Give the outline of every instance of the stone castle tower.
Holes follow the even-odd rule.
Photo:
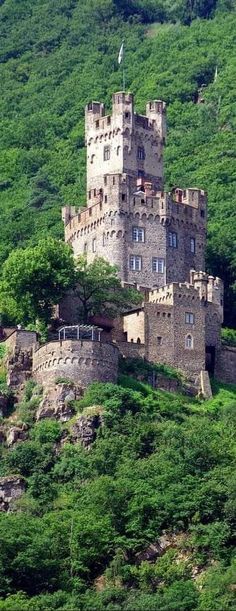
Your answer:
[[[152,288],[162,286],[171,281],[183,282],[188,278],[191,269],[204,270],[205,262],[206,218],[206,194],[199,189],[175,190],[168,194],[163,192],[163,149],[166,138],[166,108],[164,102],[156,100],[148,103],[146,109],[146,116],[135,114],[133,95],[122,92],[113,95],[112,115],[105,115],[104,104],[93,102],[87,105],[85,113],[85,125],[87,152],[87,207],[76,212],[75,208],[67,207],[63,209],[63,219],[65,223],[65,240],[70,242],[76,255],[86,253],[90,262],[96,256],[102,256],[118,266],[122,281]]]
[[[223,318],[223,286],[220,279],[209,276],[205,273],[205,261],[207,198],[205,192],[197,188],[182,189],[176,188],[169,193],[164,193],[163,162],[163,149],[166,139],[166,107],[163,101],[155,100],[147,103],[145,116],[135,113],[133,94],[121,92],[113,94],[112,115],[106,115],[104,105],[98,102],[88,104],[85,111],[85,126],[87,153],[87,206],[78,210],[69,206],[63,208],[62,215],[65,226],[65,240],[72,245],[75,256],[85,253],[89,263],[97,256],[105,258],[112,264],[117,265],[122,282],[145,290],[145,304],[137,310],[124,314],[122,325],[113,337],[120,345],[121,352],[127,356],[144,356],[149,360],[170,364],[194,375],[204,371],[206,365],[213,372],[220,346],[220,329]],[[76,322],[75,305],[72,305],[68,320]]]

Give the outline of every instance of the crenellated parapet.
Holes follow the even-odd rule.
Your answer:
[[[65,341],[55,341],[47,343],[36,350],[33,355],[33,377],[40,383],[47,385],[55,381],[58,377],[69,379],[85,387],[94,381],[109,382],[116,382],[117,378],[118,364],[118,349],[114,344],[108,343],[103,343],[99,341],[66,339]]]

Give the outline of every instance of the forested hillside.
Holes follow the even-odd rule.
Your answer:
[[[0,8],[1,47],[0,56],[1,99],[0,162],[0,261],[4,260],[11,249],[48,233],[62,237],[63,228],[60,219],[60,208],[63,203],[83,204],[85,194],[84,106],[91,98],[105,101],[109,108],[112,92],[122,88],[122,76],[117,60],[121,39],[125,40],[126,87],[134,92],[138,111],[143,112],[148,98],[162,98],[168,103],[168,144],[165,157],[166,188],[177,184],[184,187],[196,186],[209,190],[209,206],[208,270],[224,278],[226,285],[226,323],[233,325],[234,284],[236,267],[235,242],[236,233],[235,210],[236,107],[234,94],[236,70],[235,43],[236,17],[234,0],[178,0],[174,3],[169,0],[135,0],[131,2],[113,0],[2,0]],[[197,105],[200,87],[205,102]]]
[[[122,374],[118,384],[94,384],[80,401],[75,401],[70,405],[77,413],[65,424],[47,418],[35,423],[35,414],[41,398],[42,389],[31,381],[26,385],[24,398],[12,416],[1,422],[6,429],[23,422],[25,439],[9,447],[1,444],[1,484],[13,475],[27,490],[14,504],[15,510],[11,513],[0,513],[0,611],[230,611],[234,609],[235,585],[235,468],[235,388],[215,388],[215,398],[206,402],[154,389]],[[96,439],[93,443],[90,435],[90,449],[82,446],[77,423],[82,414],[86,433],[86,418],[97,420]]]

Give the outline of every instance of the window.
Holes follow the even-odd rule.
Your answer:
[[[193,349],[193,338],[190,334],[186,336],[185,341],[185,347],[188,349]]]
[[[169,246],[173,248],[177,248],[177,242],[178,244],[177,237],[177,233],[173,232],[169,232]]]
[[[200,213],[202,218],[205,218],[205,210],[201,209],[201,212]]]
[[[195,238],[190,238],[190,252],[194,254],[195,254],[195,246],[196,246],[195,242]]]
[[[111,118],[109,115],[107,118],[107,125],[110,125],[111,123]]]
[[[104,247],[106,244],[106,235],[107,234],[103,233],[103,236],[102,243]]]
[[[116,182],[115,177],[114,175],[113,177],[113,184],[114,186]]]
[[[105,195],[104,198],[104,202],[107,203],[107,195]]]
[[[126,201],[126,194],[122,193],[122,201]]]
[[[135,242],[144,242],[145,240],[145,233],[144,228],[138,227],[133,227],[132,230],[132,240]]]
[[[133,271],[141,271],[142,267],[142,260],[141,256],[137,255],[131,255],[130,258],[130,269]]]
[[[87,247],[87,243],[84,243],[84,252],[86,255],[88,248]]]
[[[138,146],[137,154],[137,158],[140,160],[145,160],[145,151],[144,147],[140,146]]]
[[[185,323],[187,324],[191,324],[193,325],[195,321],[195,318],[193,313],[187,312],[185,314]]]
[[[96,189],[94,189],[94,197],[96,197]]]
[[[96,120],[96,128],[99,128],[99,120]]]
[[[130,112],[125,112],[125,118],[126,120],[130,120]]]
[[[104,149],[104,161],[106,161],[110,159],[110,146],[105,146]]]
[[[161,345],[162,343],[162,338],[163,337],[159,336],[157,338],[157,345]]]
[[[117,148],[117,155],[121,154],[120,153],[121,148],[119,145]]]
[[[96,238],[93,238],[92,243],[92,252],[96,252]]]
[[[107,183],[107,176],[105,176],[104,179],[104,184],[106,187]]]
[[[139,178],[143,178],[144,176],[144,171],[142,170],[138,170],[138,176]]]
[[[91,189],[89,192],[89,199],[91,199]]]
[[[152,260],[152,271],[155,272],[163,274],[164,273],[165,261],[163,258],[153,257]]]

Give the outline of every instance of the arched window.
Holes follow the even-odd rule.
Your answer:
[[[121,154],[120,153],[121,148],[119,145],[117,148],[117,155]]]
[[[137,344],[141,344],[141,341],[139,337],[137,339]]]
[[[188,349],[193,349],[193,338],[191,334],[188,334],[185,339],[185,347]]]

